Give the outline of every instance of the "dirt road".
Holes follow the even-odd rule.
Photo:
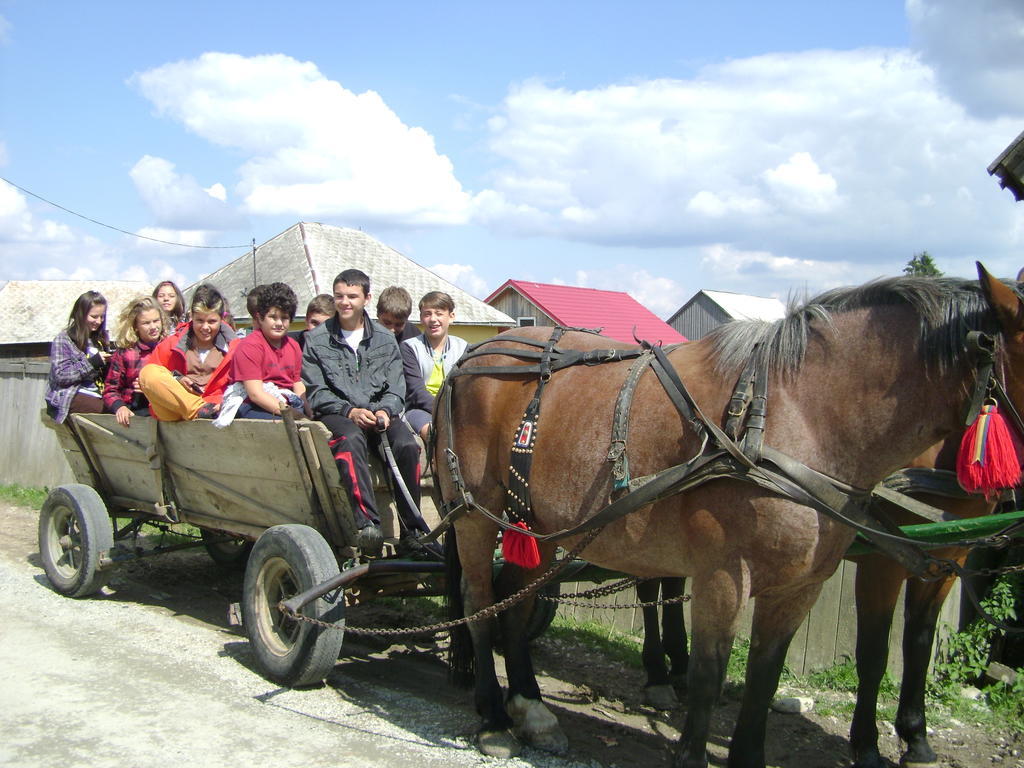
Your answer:
[[[449,687],[438,646],[361,643],[347,635],[339,663],[323,688],[290,692],[265,681],[254,667],[245,638],[227,625],[226,607],[241,596],[241,576],[220,570],[200,551],[167,555],[120,568],[103,596],[71,601],[51,591],[38,561],[35,510],[0,503],[0,734],[0,764],[15,766],[132,766],[165,768],[170,763],[206,766],[435,766],[494,765],[537,768],[669,766],[669,744],[677,735],[683,711],[661,714],[640,704],[640,672],[624,669],[593,653],[544,637],[538,643],[536,661],[544,693],[569,737],[571,760],[527,749],[517,760],[499,761],[481,756],[472,743],[477,721],[469,693]],[[771,765],[828,768],[847,766],[846,722],[812,713],[808,715],[770,715],[768,752]],[[940,729],[932,740],[945,768],[978,768],[989,765],[1022,766],[1020,744],[966,725]],[[715,711],[712,763],[722,765],[737,704],[730,699]],[[357,608],[348,613],[351,625],[404,619],[379,608],[368,615]],[[899,757],[894,737],[884,737],[888,757]]]

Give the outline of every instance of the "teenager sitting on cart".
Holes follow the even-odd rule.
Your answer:
[[[190,307],[190,320],[155,347],[139,374],[139,386],[149,401],[152,414],[161,421],[177,421],[201,418],[214,418],[218,415],[224,390],[229,382],[232,352],[238,342],[231,327],[221,319],[227,310],[227,304],[218,290],[209,284],[202,284],[195,290]]]
[[[440,291],[430,291],[419,300],[420,325],[425,329],[423,333],[402,342],[400,346],[406,382],[406,409],[405,418],[414,431],[420,435],[425,445],[429,443],[429,432],[431,425],[435,398],[446,376],[465,351],[468,345],[463,338],[448,335],[449,326],[455,317],[455,303],[450,295]]]
[[[336,315],[309,333],[303,352],[302,377],[307,386],[307,398],[315,418],[324,423],[331,432],[330,444],[343,482],[349,493],[359,530],[357,545],[366,552],[378,552],[383,542],[379,515],[368,466],[368,450],[380,445],[379,423],[387,435],[400,473],[415,505],[419,504],[419,451],[413,435],[399,417],[404,407],[405,383],[399,349],[394,334],[372,320],[364,309],[370,298],[370,278],[360,270],[350,269],[342,272],[335,278],[333,286]],[[415,507],[411,507],[402,493],[395,493],[404,543],[408,545],[418,532],[428,532],[429,528]]]
[[[251,313],[255,329],[240,341],[233,355],[231,380],[242,383],[245,397],[237,413],[237,417],[271,419],[280,416],[291,407],[297,409],[301,418],[304,402],[305,387],[301,379],[302,354],[298,344],[286,335],[296,311],[297,301],[294,291],[285,283],[275,282],[258,287]]]

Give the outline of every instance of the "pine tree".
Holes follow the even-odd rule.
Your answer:
[[[931,255],[926,250],[914,255],[908,262],[903,271],[905,275],[922,276],[942,276],[943,272],[936,266]]]

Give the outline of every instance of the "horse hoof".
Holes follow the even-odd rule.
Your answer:
[[[685,695],[688,689],[688,677],[686,673],[670,674],[670,683],[677,695]]]
[[[547,707],[539,699],[528,699],[517,694],[507,701],[506,710],[515,723],[514,732],[517,737],[538,749],[556,754],[562,754],[567,751],[568,741],[557,720]]]
[[[509,730],[482,732],[478,735],[478,747],[481,753],[488,756],[505,759],[515,757],[520,754],[522,745]]]
[[[644,688],[644,703],[659,710],[665,711],[674,709],[679,703],[677,696],[672,686],[667,684],[661,685],[652,685]]]

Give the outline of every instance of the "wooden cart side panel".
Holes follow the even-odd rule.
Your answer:
[[[94,475],[87,460],[67,426],[54,422],[43,408],[41,416],[42,422],[44,426],[53,430],[76,482],[92,486],[95,485]]]
[[[156,420],[148,418],[134,418],[130,427],[120,426],[112,414],[88,415],[76,414],[72,417],[80,439],[84,443],[93,460],[99,464],[102,470],[102,479],[108,487],[99,491],[108,495],[133,499],[148,504],[156,504],[161,500],[158,476],[153,470],[149,458],[156,433]]]
[[[320,529],[319,523],[310,505],[300,473],[309,471],[304,462],[298,464],[283,423],[275,421],[236,419],[228,428],[218,429],[206,420],[160,424],[160,447],[166,457],[168,470],[174,485],[176,500],[183,519],[193,512],[207,520],[204,525],[241,533],[285,523],[300,523]]]

